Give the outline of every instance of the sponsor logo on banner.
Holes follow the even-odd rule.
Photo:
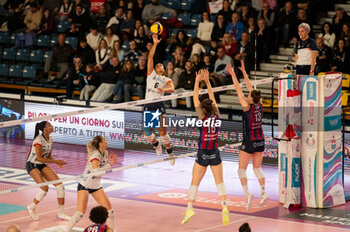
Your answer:
[[[316,82],[307,82],[307,98],[308,102],[310,100],[316,101]]]
[[[314,134],[309,134],[306,140],[306,143],[305,143],[308,148],[310,149],[314,149],[315,147],[315,139],[313,135]]]
[[[157,111],[144,111],[143,118],[144,129],[145,128],[160,128],[161,126],[161,113],[157,108]]]
[[[104,136],[108,142],[110,148],[124,148],[124,112],[113,110],[105,110],[107,111],[96,112],[85,114],[75,115],[52,119],[47,120],[52,124],[54,131],[51,135],[53,138],[54,142],[60,142],[64,143],[86,145],[94,137],[98,135]],[[54,115],[54,114],[74,111],[86,108],[55,105],[51,105],[25,102],[25,117],[29,119],[47,115]],[[35,123],[27,123],[25,126],[25,139],[33,139],[35,130]]]
[[[325,131],[330,131],[337,130],[341,129],[341,115],[336,115],[334,116],[326,116],[324,119],[324,127]]]
[[[293,179],[292,177],[292,182],[291,184],[293,188],[299,188],[300,186],[300,158],[292,158],[292,170],[293,176],[292,174]]]

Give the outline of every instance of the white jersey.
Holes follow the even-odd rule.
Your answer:
[[[158,86],[160,88],[166,88],[168,82],[172,80],[166,76],[158,75],[154,69],[153,70],[150,74],[147,75],[146,93],[145,98],[148,99],[153,98],[160,97],[164,96],[164,93],[159,93],[157,90]]]
[[[42,134],[40,134],[34,139],[32,144],[31,151],[27,160],[27,162],[29,162],[37,164],[44,164],[41,162],[37,161],[37,157],[35,145],[40,145],[42,148],[42,157],[44,158],[48,158],[51,152],[53,140],[51,135],[47,141]]]
[[[100,180],[101,182],[101,176],[95,176],[91,175],[87,177],[85,177],[87,174],[94,170],[92,166],[92,162],[97,159],[100,163],[100,167],[98,168],[102,168],[105,167],[108,163],[108,151],[105,151],[102,155],[99,150],[94,150],[88,159],[84,173],[83,172],[84,177],[79,179],[79,183],[86,188],[91,189],[97,189],[101,187]]]

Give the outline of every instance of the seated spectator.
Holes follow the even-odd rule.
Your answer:
[[[333,57],[331,63],[331,71],[335,71],[349,74],[350,73],[349,68],[350,70],[349,64],[350,60],[349,57],[349,53],[346,47],[345,46],[345,42],[342,38],[338,41],[338,45],[335,49],[333,53]]]
[[[318,54],[316,58],[315,75],[317,75],[321,72],[327,72],[329,71],[331,67],[332,53],[332,49],[326,45],[325,46],[324,39],[321,37],[320,37],[316,39],[316,42]]]
[[[195,80],[195,73],[191,61],[186,61],[185,67],[185,71],[181,73],[180,77],[179,78],[178,87],[179,88],[175,89],[174,94],[177,94],[187,92],[192,92],[194,88]],[[187,108],[191,108],[192,106],[192,102],[191,97],[186,97],[186,106]],[[174,100],[171,100],[173,109],[174,108],[177,107],[177,99],[172,99]]]
[[[136,88],[138,93],[139,99],[144,99],[145,97],[145,90],[147,75],[146,57],[145,56],[141,56],[138,60],[138,65],[136,66],[135,73]],[[127,92],[126,87],[124,89],[126,93]]]
[[[251,232],[251,229],[248,223],[245,223],[241,225],[239,229],[239,232]]]
[[[65,21],[69,15],[72,10],[73,6],[73,3],[69,0],[63,0],[61,3],[60,7],[59,8],[58,14],[60,21]]]
[[[66,98],[68,99],[72,99],[72,94],[75,87],[76,85],[80,90],[85,86],[85,82],[83,80],[83,76],[86,74],[84,68],[82,61],[80,57],[76,57],[74,60],[74,66],[68,73],[68,77],[66,81]]]
[[[214,65],[211,61],[211,56],[209,54],[205,54],[203,58],[204,66],[204,68],[208,70],[210,74],[214,72]]]
[[[252,17],[255,18],[256,18],[256,10],[250,6],[250,5],[246,3],[241,6],[241,22],[245,25],[247,25],[248,21],[248,19]]]
[[[131,60],[134,63],[136,63],[138,59],[142,54],[137,48],[136,42],[135,41],[131,41],[130,43],[130,47],[128,52],[126,52],[125,57],[125,59]]]
[[[345,47],[349,47],[350,43],[349,44],[350,35],[349,24],[345,23],[342,27],[342,31],[339,37],[339,39],[343,39],[345,43]]]
[[[97,232],[101,231],[108,232],[112,232],[112,230],[111,228],[107,226],[106,222],[108,218],[108,212],[106,208],[102,206],[96,206],[98,207],[94,207],[90,212],[90,214],[89,219],[96,224],[91,225],[84,230],[84,232]]]
[[[310,19],[308,15],[307,14],[306,10],[302,9],[298,9],[297,16],[296,24],[294,30],[294,41],[295,39],[295,38],[299,38],[298,31],[298,26],[302,23],[306,23],[310,25],[311,25]],[[314,34],[312,30],[311,30],[309,35],[310,35],[311,38],[314,38]]]
[[[121,42],[119,40],[115,40],[117,41],[114,41],[112,51],[112,57],[117,57],[120,62],[123,62],[124,60],[125,52],[122,48]]]
[[[98,32],[103,33],[104,33],[106,29],[110,18],[107,14],[106,11],[106,7],[104,6],[100,6],[98,15],[95,19],[95,24],[97,28]]]
[[[234,40],[239,41],[241,40],[241,35],[244,30],[244,24],[240,21],[240,17],[238,13],[233,13],[232,16],[232,21],[231,23],[227,25],[226,29],[226,33],[228,33],[232,35],[234,39]]]
[[[133,3],[133,9],[132,7],[134,18],[137,20],[142,20],[142,12],[144,8],[145,4],[144,6],[144,1],[142,0],[134,0]]]
[[[132,60],[126,60],[120,73],[119,76],[118,80],[113,90],[112,96],[113,95],[117,95],[117,98],[115,102],[118,103],[122,102],[122,97],[123,91],[125,96],[125,101],[130,101],[130,93],[129,91],[131,86],[126,88],[128,89],[128,93],[127,94],[124,90],[125,85],[129,84],[130,85],[134,85],[134,83],[136,87],[135,74],[135,69]]]
[[[260,11],[258,15],[258,19],[263,18],[265,21],[267,29],[268,28],[272,28],[274,24],[276,17],[276,16],[275,12],[271,9],[269,4],[268,2],[264,2],[262,6],[262,10]]]
[[[162,19],[161,22],[161,24],[164,26],[162,27],[169,28],[182,28],[184,25],[182,21],[178,20],[178,15],[177,11],[174,10],[171,18],[166,19]]]
[[[125,20],[122,21],[120,29],[121,29],[121,33],[122,39],[123,41],[128,40],[130,40],[133,36],[133,32],[135,28],[135,21],[133,15],[132,10],[128,10],[126,15]]]
[[[48,35],[52,34],[55,30],[55,19],[53,15],[51,13],[49,9],[45,9],[43,13],[43,18],[42,16],[41,22],[39,28],[39,29],[37,32],[37,34],[44,34]]]
[[[31,2],[30,4],[30,8],[29,12],[28,10],[24,19],[24,23],[26,26],[26,33],[39,31],[38,30],[40,29],[40,25],[42,18],[42,13],[39,8],[38,4],[35,2]]]
[[[238,43],[238,45],[236,51],[237,52],[235,56],[234,57],[235,62],[240,63],[240,60],[244,60],[246,71],[249,75],[249,71],[253,70],[254,68],[254,46],[253,42],[249,39],[248,33],[244,32],[242,34],[242,41]]]
[[[178,46],[180,46],[183,50],[185,57],[189,57],[190,53],[190,46],[192,42],[189,38],[184,30],[179,30],[176,35],[175,39],[176,40],[171,42],[170,52],[173,53]]]
[[[221,47],[224,48],[225,52],[225,54],[231,57],[236,53],[237,44],[234,40],[231,34],[226,33],[223,38],[223,39]]]
[[[332,20],[332,24],[334,32],[336,35],[340,35],[340,34],[342,30],[342,25],[345,23],[349,22],[349,18],[347,14],[343,8],[338,7],[337,9],[336,7],[336,13]]]
[[[329,47],[333,49],[333,48],[335,44],[336,35],[333,33],[332,26],[329,22],[327,22],[323,24],[321,31],[322,31],[319,35],[318,37],[324,39],[324,44]]]
[[[75,10],[72,10],[70,14],[69,15],[67,20],[72,23],[76,24],[79,29],[82,33],[84,33],[88,31],[92,23],[91,19],[89,15],[85,10],[81,4],[76,4],[75,6]]]
[[[101,41],[100,39],[99,47],[95,52],[96,63],[95,70],[102,71],[108,64],[108,62],[111,57],[111,50],[107,47],[107,43],[103,38]]]
[[[108,48],[110,48],[110,50],[113,46],[114,41],[120,40],[119,39],[119,37],[117,35],[113,34],[113,32],[111,28],[112,27],[108,27],[106,30],[106,34],[103,38],[107,43]]]
[[[212,40],[211,43],[209,53],[211,57],[211,61],[214,62],[216,61],[218,48],[219,48],[218,43],[218,41],[214,40]]]
[[[281,39],[281,42],[285,45],[283,46],[288,46],[289,44],[290,39],[294,36],[294,31],[297,27],[296,21],[296,17],[295,12],[294,12],[292,3],[289,1],[285,3],[285,6],[283,10],[280,14],[278,18],[279,31],[277,33]]]
[[[179,73],[175,71],[175,66],[173,62],[171,61],[169,61],[167,65],[166,70],[164,75],[169,78],[173,81],[174,86],[175,90],[178,86],[179,78]]]
[[[7,228],[6,232],[21,232],[21,230],[19,226],[14,224],[12,225],[11,225]]]
[[[214,24],[211,20],[208,12],[203,12],[202,15],[202,19],[198,26],[198,28],[197,37],[201,40],[207,44],[209,44],[211,39],[212,29],[213,31]]]
[[[83,65],[92,64],[96,63],[95,54],[94,50],[87,44],[86,38],[82,37],[79,41],[79,45],[77,49],[77,56],[81,58],[83,63]]]
[[[85,86],[81,89],[80,96],[79,100],[89,100],[90,96],[90,93],[95,90],[98,86],[99,85],[99,81],[97,75],[94,71],[94,66],[93,64],[90,64],[86,65],[86,76],[85,74],[82,78],[82,80],[85,84]]]
[[[195,38],[193,41],[192,51],[191,54],[190,59],[193,59],[193,55],[196,54],[201,55],[201,54],[206,52],[206,50],[204,46],[203,47],[202,42],[199,38]]]
[[[137,33],[134,39],[135,42],[138,49],[143,53],[147,51],[146,45],[149,38],[146,36],[144,27],[142,26],[144,25],[140,25],[137,29]]]
[[[79,27],[75,24],[73,24],[75,23],[71,24],[70,28],[65,32],[67,36],[71,37],[75,37],[80,38],[85,36],[80,36],[83,34],[79,31]]]
[[[211,36],[211,39],[214,40],[222,41],[224,35],[226,31],[226,25],[224,20],[224,16],[222,14],[218,14],[217,17],[217,21],[213,28]]]
[[[186,58],[185,60],[184,53],[182,47],[178,46],[173,54],[173,55],[170,60],[175,66],[175,70],[177,68],[183,70],[184,70],[185,64]]]
[[[115,12],[115,16],[111,17],[107,25],[107,27],[111,27],[113,32],[113,33],[118,35],[120,31],[120,28],[122,23],[125,19],[125,17],[124,13],[123,8],[117,8]]]
[[[105,69],[103,73],[102,72],[98,73],[99,79],[102,79],[102,83],[97,89],[93,95],[91,99],[91,101],[103,102],[108,100],[112,95],[113,94],[113,90],[118,79],[119,71],[120,73],[120,68],[119,61],[117,57],[112,57],[112,65],[108,65]]]
[[[250,17],[248,20],[248,23],[245,29],[245,33],[246,31],[249,35],[249,37],[251,40],[255,40],[255,37],[257,33],[257,27],[256,22],[254,17]]]
[[[96,51],[98,49],[100,42],[100,41],[102,38],[102,34],[98,32],[96,27],[91,27],[90,32],[86,37],[87,42],[94,51]]]
[[[52,55],[48,57],[45,63],[44,71],[44,75],[47,76],[51,68],[52,64],[56,66],[59,70],[59,74],[55,77],[58,79],[62,79],[63,75],[68,71],[72,56],[72,49],[71,45],[70,45],[65,42],[65,38],[66,38],[64,34],[59,34],[58,37],[58,43],[54,44],[52,48]]]
[[[194,71],[197,72],[201,69],[204,68],[204,64],[201,59],[201,56],[198,54],[194,54],[192,58],[192,62]]]
[[[218,48],[217,57],[218,57],[215,63],[214,70],[214,74],[213,74],[217,80],[217,83],[220,85],[225,85],[228,83],[227,72],[227,65],[229,64],[233,64],[233,61],[231,57],[225,54],[225,52],[224,48],[220,47]]]
[[[272,35],[272,31],[267,28],[266,26],[266,22],[264,18],[260,18],[258,21],[257,43],[257,63],[259,64],[262,62],[267,62],[269,61],[269,57],[272,49],[271,42],[273,39]]]
[[[229,0],[224,0],[223,3],[223,8],[218,12],[218,16],[221,15],[223,16],[224,22],[226,24],[230,23],[231,18],[233,13],[233,10],[231,10]]]
[[[152,33],[150,31],[148,26],[144,24],[143,24],[141,20],[136,20],[135,23],[135,27],[134,34],[133,34],[135,38],[137,35],[137,28],[138,30],[139,26],[143,26],[144,27],[145,35],[149,37],[150,37]]]
[[[142,12],[142,18],[143,22],[148,24],[149,25],[150,25],[160,20],[163,13],[173,13],[174,10],[171,9],[164,6],[165,5],[161,5],[157,4],[160,2],[157,0],[152,0],[151,3],[147,4],[144,8]]]

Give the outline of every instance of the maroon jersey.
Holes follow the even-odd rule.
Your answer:
[[[252,141],[260,140],[264,139],[264,136],[262,128],[262,105],[260,104],[251,104],[249,110],[250,111],[243,112],[243,135],[244,139]]]
[[[200,136],[198,145],[199,149],[217,149],[218,147],[218,138],[219,128],[215,126],[216,122],[219,118],[220,117],[216,114],[215,114],[211,116],[206,116],[202,119],[203,123],[203,125],[201,128],[200,132]],[[206,120],[210,120],[207,126],[205,126],[205,122]]]

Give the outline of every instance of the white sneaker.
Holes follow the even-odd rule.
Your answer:
[[[56,219],[66,220],[70,220],[71,217],[67,215],[64,213],[57,213],[56,217],[58,218]]]
[[[174,157],[174,158],[169,160],[170,165],[172,165],[172,167],[175,163],[175,159],[176,157],[172,154],[174,153],[172,153],[168,154],[168,156],[169,158]]]
[[[254,198],[254,195],[253,194],[249,194],[247,198],[246,199],[247,207],[247,211],[249,211],[252,207],[253,202]]]
[[[162,146],[161,142],[157,140],[158,142],[158,146],[153,148],[155,149],[155,150],[158,156],[162,155]]]
[[[31,209],[29,205],[25,208],[27,208],[27,210],[29,213],[32,219],[35,221],[39,220],[39,216],[36,214],[35,209]]]
[[[263,195],[262,194],[259,202],[259,206],[265,205],[267,200],[269,199],[267,194],[265,192]]]

